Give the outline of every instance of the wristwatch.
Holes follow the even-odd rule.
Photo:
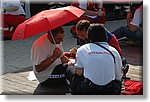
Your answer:
[[[50,57],[50,61],[53,62],[54,62],[54,59]]]

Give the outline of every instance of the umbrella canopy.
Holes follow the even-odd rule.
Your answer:
[[[15,31],[13,35],[12,40],[23,39],[36,35],[42,32],[47,32],[45,31],[51,30],[63,25],[80,17],[84,12],[84,11],[76,7],[72,6],[68,6],[68,7],[59,8],[55,9],[45,10],[37,14],[29,19],[25,21],[19,25],[18,26]]]

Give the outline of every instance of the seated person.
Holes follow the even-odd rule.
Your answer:
[[[117,38],[118,39],[123,38],[121,37],[126,37],[132,40],[140,43],[143,44],[143,29],[142,25],[143,21],[143,5],[142,5],[138,8],[137,8],[135,12],[132,20],[131,21],[132,13],[128,13],[127,16],[127,26],[123,26],[119,28],[112,32]]]
[[[67,69],[66,76],[67,78],[70,82],[70,87],[73,94],[92,95],[119,95],[121,91],[121,86],[122,68],[122,63],[121,58],[117,50],[114,48],[108,45],[107,40],[107,35],[104,27],[99,24],[93,24],[89,27],[88,34],[88,38],[90,42],[90,43],[85,44],[78,48],[76,56],[76,63],[73,65],[76,67],[71,67]],[[99,47],[102,46],[104,47]]]
[[[81,46],[89,42],[87,35],[87,31],[90,25],[89,21],[85,20],[81,20],[76,24],[77,38],[77,44]],[[105,29],[107,33],[106,33],[108,37],[107,42],[110,46],[114,47],[119,53],[122,58],[122,62],[123,66],[122,70],[123,72],[123,77],[121,78],[126,78],[126,74],[127,74],[129,68],[129,64],[128,66],[126,58],[123,58],[122,51],[119,45],[118,41],[115,36],[115,35],[111,33],[105,28]]]
[[[105,12],[105,10],[102,6],[102,1],[100,0],[101,1],[91,0],[73,0],[72,3],[72,5],[77,7],[85,11],[85,12],[81,17],[74,21],[74,22],[78,22],[80,20],[87,20],[91,22],[89,23],[99,23],[104,24],[105,22],[106,17]],[[76,37],[76,30],[75,26],[73,26],[70,31],[73,35],[73,37]]]
[[[82,45],[88,43],[89,41],[87,37],[87,31],[90,26],[90,22],[86,20],[81,20],[76,24],[77,38],[77,44],[81,46]],[[122,58],[122,52],[120,47],[118,41],[115,36],[111,33],[105,28],[105,29],[107,33],[106,33],[108,37],[107,41],[109,45],[115,48],[116,48],[116,49],[119,53]]]
[[[64,30],[62,26],[59,27],[54,29],[50,31],[48,31],[48,34],[45,34],[39,38],[33,43],[31,51],[31,59],[33,67],[33,71],[34,71],[36,77],[42,86],[47,86],[58,87],[60,86],[67,85],[64,73],[65,73],[66,69],[67,68],[63,66],[63,64],[69,62],[69,61],[66,56],[63,55],[63,50],[62,43],[64,36]]]
[[[3,21],[4,25],[3,23],[3,30],[2,28],[4,40],[10,40],[12,38],[13,32],[14,32],[16,27],[21,23],[25,21],[26,17],[25,19],[25,15],[26,15],[24,10],[20,2],[20,0],[4,0],[2,1],[3,5],[2,4],[3,8],[3,19],[4,17]]]

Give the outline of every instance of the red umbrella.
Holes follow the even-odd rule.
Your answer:
[[[84,11],[76,7],[70,6],[66,7],[60,8],[55,9],[45,10],[39,13],[27,20],[20,24],[16,29],[13,35],[12,40],[23,39],[36,35],[42,32],[47,32],[45,31],[51,30],[67,23],[80,17],[84,12]]]

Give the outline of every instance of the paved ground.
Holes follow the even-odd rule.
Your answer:
[[[3,57],[2,70],[2,74],[4,74],[10,72],[14,72],[30,70],[32,69],[31,65],[30,54],[31,46],[34,41],[40,36],[43,34],[41,34],[24,40],[8,41],[3,41]],[[75,46],[77,46],[76,43],[76,39],[72,37],[72,36],[69,31],[69,29],[72,27],[70,26],[66,26],[64,27],[65,29],[65,38],[63,43],[64,47],[64,51],[69,51],[69,49]],[[118,20],[116,21],[107,21],[105,25],[108,30],[112,31],[121,26],[126,24],[126,21],[124,20]]]

